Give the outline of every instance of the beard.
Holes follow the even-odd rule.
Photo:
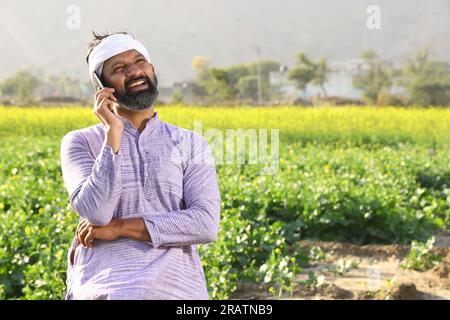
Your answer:
[[[138,111],[148,109],[152,107],[155,103],[159,93],[157,88],[158,82],[156,75],[155,74],[151,80],[150,77],[146,76],[126,80],[124,84],[125,92],[123,95],[116,90],[113,95],[117,98],[119,105],[125,109],[133,111]],[[145,80],[148,85],[147,89],[142,90],[133,93],[128,90],[129,86],[132,82],[139,80]]]

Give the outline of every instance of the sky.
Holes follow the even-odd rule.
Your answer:
[[[278,1],[258,0],[201,0],[179,1],[170,0],[126,1],[111,0],[105,1],[73,0],[8,1],[0,0],[0,40],[2,44],[0,71],[0,80],[21,68],[32,66],[44,74],[65,72],[84,81],[89,80],[85,60],[86,46],[90,39],[92,30],[99,32],[130,31],[147,47],[162,85],[169,86],[174,82],[192,79],[195,75],[191,65],[195,56],[209,57],[213,66],[220,67],[257,60],[256,47],[261,46],[261,57],[278,61],[287,66],[293,66],[297,52],[303,51],[315,59],[324,57],[331,61],[342,61],[358,58],[362,50],[375,49],[383,59],[401,62],[412,56],[419,48],[430,47],[434,59],[450,61],[450,0],[391,0],[282,0]],[[380,29],[370,30],[366,23],[369,15],[366,11],[369,5],[376,5],[380,10]]]

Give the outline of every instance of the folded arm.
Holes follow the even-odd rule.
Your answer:
[[[162,212],[158,214],[143,217],[147,230],[151,237],[151,243],[153,247],[166,246],[180,246],[211,242],[216,240],[219,229],[221,200],[212,150],[204,138],[195,132],[190,150],[191,150],[184,173],[183,182],[183,197],[186,209],[169,212]]]
[[[183,192],[186,209],[160,213],[139,218],[125,219],[113,219],[109,225],[104,227],[86,226],[80,230],[79,240],[82,244],[90,246],[93,239],[113,240],[119,237],[124,237],[147,242],[154,247],[165,246],[181,246],[211,242],[215,240],[219,229],[221,200],[212,152],[206,141],[201,138],[201,144],[194,148],[196,156],[190,159],[185,169],[183,181]]]

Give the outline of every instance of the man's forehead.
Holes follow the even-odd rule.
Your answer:
[[[134,49],[130,49],[114,56],[106,60],[104,64],[105,66],[127,61],[127,60],[135,58],[137,56],[142,56],[142,54],[138,51]]]

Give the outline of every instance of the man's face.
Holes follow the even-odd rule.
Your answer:
[[[148,63],[144,56],[136,50],[132,49],[116,55],[105,61],[103,68],[102,77],[105,86],[115,88],[114,94],[118,100],[121,106],[129,110],[142,110],[150,108],[155,102],[158,95],[157,84],[157,79],[155,74],[153,65]]]

